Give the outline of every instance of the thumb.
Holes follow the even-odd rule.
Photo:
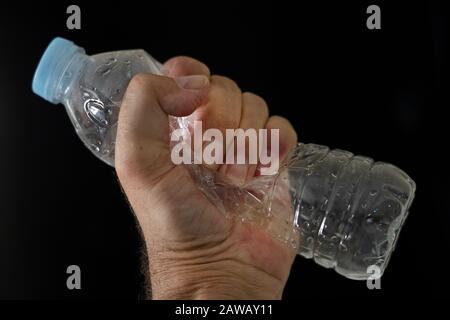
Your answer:
[[[209,83],[208,77],[199,75],[176,78],[174,79],[156,75],[140,74],[131,79],[120,108],[118,123],[115,153],[115,167],[122,184],[131,179],[145,179],[145,183],[156,179],[172,168],[173,164],[170,160],[168,115],[177,116],[186,116],[192,113],[207,98]]]

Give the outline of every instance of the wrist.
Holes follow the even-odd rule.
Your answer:
[[[159,270],[155,267],[151,267],[152,298],[168,300],[180,299],[193,300],[197,299],[202,300],[225,300],[244,299],[248,300],[269,299],[280,299],[285,283],[281,280],[251,266],[241,264],[234,261],[221,261],[201,264],[165,267]]]

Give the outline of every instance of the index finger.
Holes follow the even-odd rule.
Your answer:
[[[185,56],[178,56],[173,58],[172,58],[165,62],[163,66],[162,73],[167,76],[172,77],[176,77],[194,75],[204,75],[208,77],[210,76],[210,71],[208,67],[203,63],[193,58]]]

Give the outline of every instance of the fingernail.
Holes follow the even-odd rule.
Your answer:
[[[175,80],[179,87],[184,89],[191,90],[198,90],[204,88],[209,85],[209,81],[207,77],[203,75],[191,75],[189,76],[184,76],[175,78]]]

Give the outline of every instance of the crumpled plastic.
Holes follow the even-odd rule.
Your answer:
[[[241,186],[235,185],[223,174],[198,164],[190,164],[186,166],[194,179],[198,187],[209,200],[222,212],[224,216],[237,222],[248,223],[255,227],[264,229],[274,238],[296,249],[298,245],[299,238],[298,231],[294,223],[294,211],[289,190],[290,184],[286,167],[289,162],[289,155],[286,161],[280,165],[279,171],[272,175],[258,176]],[[182,128],[182,135],[176,138],[185,142],[192,130],[188,117],[169,117],[170,131]],[[193,158],[200,155],[192,154]]]

